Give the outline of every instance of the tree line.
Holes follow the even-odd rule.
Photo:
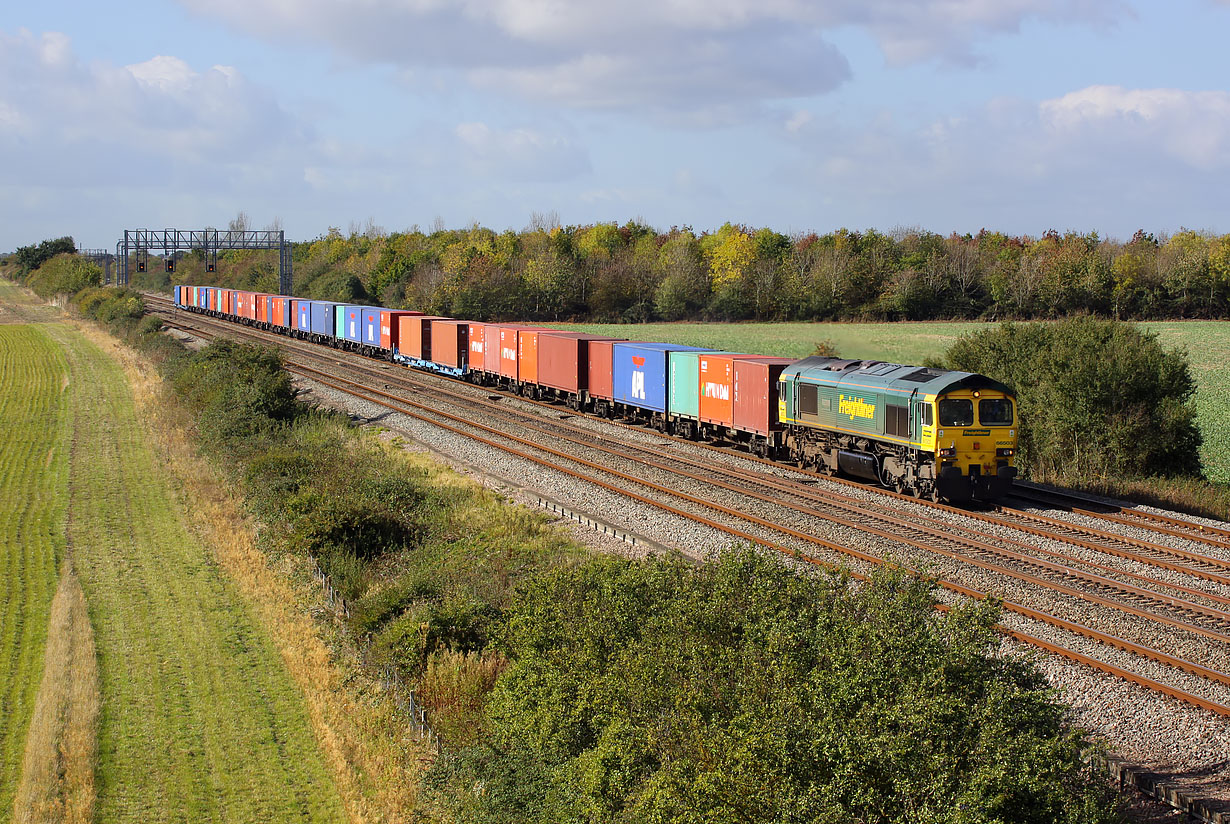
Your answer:
[[[516,319],[639,322],[654,320],[816,320],[1044,319],[1080,312],[1125,319],[1214,318],[1230,315],[1230,236],[1185,230],[1161,237],[1140,230],[1127,242],[1101,238],[1097,233],[1048,232],[1038,238],[987,231],[948,236],[917,229],[850,231],[790,235],[728,223],[709,233],[678,226],[664,232],[634,221],[581,226],[535,225],[520,231],[499,232],[476,225],[463,229],[385,233],[376,226],[344,235],[337,228],[312,241],[294,244],[295,294],[322,299],[376,303],[480,320]],[[219,285],[277,291],[277,269],[267,254],[226,253],[211,280]],[[189,254],[177,274],[177,282],[207,282],[202,256]],[[148,278],[168,282],[160,266]]]

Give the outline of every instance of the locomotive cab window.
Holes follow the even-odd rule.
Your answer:
[[[939,420],[941,426],[950,426],[965,427],[974,425],[974,414],[972,401],[968,399],[944,399],[939,402]]]
[[[979,402],[979,419],[982,426],[1010,426],[1013,422],[1013,415],[1012,400],[1005,398],[1000,399],[984,399]]]
[[[800,415],[806,415],[815,416],[818,414],[817,403],[817,387],[813,384],[800,384],[798,397],[799,411]]]

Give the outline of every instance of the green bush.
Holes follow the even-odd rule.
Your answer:
[[[1087,317],[1079,317],[1053,323],[1007,324],[960,338],[947,352],[946,361],[951,368],[982,373],[1015,387],[1019,408],[1020,462],[1035,478],[1076,479],[1149,476],[1198,476],[1200,436],[1191,399],[1196,388],[1183,351],[1164,351],[1154,335],[1128,323]]]
[[[32,270],[26,278],[26,285],[44,298],[49,298],[59,295],[75,295],[84,289],[98,285],[101,281],[103,271],[92,261],[70,254],[61,254],[43,262],[38,268]]]
[[[845,580],[801,576],[771,558],[740,550],[696,568],[678,562],[601,559],[534,577],[508,609],[506,651],[513,665],[497,683],[486,708],[492,733],[487,743],[459,750],[439,761],[427,784],[451,805],[457,821],[831,822],[1092,822],[1112,820],[1108,797],[1082,768],[1082,738],[1064,724],[1064,710],[1034,667],[998,654],[997,609],[985,603],[938,614],[931,584],[888,570],[854,592]]]
[[[212,443],[238,449],[250,449],[250,440],[288,423],[300,412],[289,374],[283,369],[280,355],[273,349],[235,342],[227,338],[218,338],[188,358],[173,377],[172,386],[177,395],[198,413],[202,435]]]

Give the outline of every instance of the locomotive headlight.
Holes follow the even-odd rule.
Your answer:
[[[1015,453],[1015,449],[1011,448],[997,448],[996,453],[997,457],[1012,457]]]

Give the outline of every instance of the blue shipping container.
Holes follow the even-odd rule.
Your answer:
[[[613,344],[613,394],[616,401],[643,409],[660,412],[666,412],[668,375],[667,364],[667,353],[671,351],[706,351],[701,347],[695,347],[665,343],[620,342]]]
[[[311,302],[307,300],[297,299],[294,301],[295,311],[295,325],[294,327],[297,331],[306,332],[311,332]]]
[[[336,337],[335,316],[335,309],[340,304],[324,301],[310,301],[310,323],[309,332],[328,337]]]
[[[178,307],[178,306],[182,306],[181,299],[181,286],[176,285],[173,292],[174,298],[174,305]]]
[[[362,314],[362,342],[367,345],[380,347],[381,343],[380,317],[381,309],[377,307],[364,307]]]

